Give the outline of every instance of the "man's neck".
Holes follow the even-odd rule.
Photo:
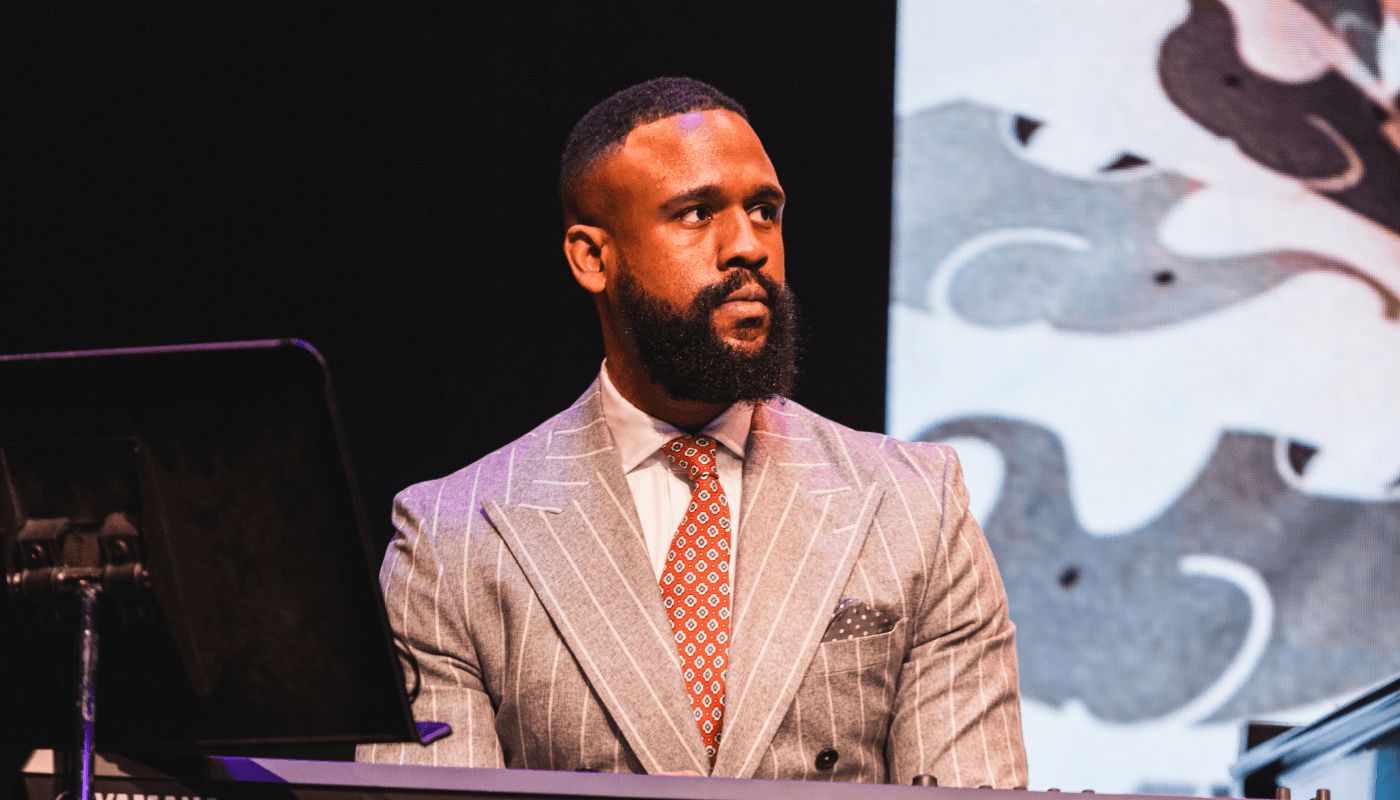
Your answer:
[[[726,410],[730,406],[692,401],[675,400],[660,386],[650,381],[638,361],[610,353],[605,361],[609,378],[619,393],[635,407],[653,417],[668,423],[693,435]]]

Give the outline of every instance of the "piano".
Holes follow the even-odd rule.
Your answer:
[[[427,800],[431,798],[489,798],[503,800],[570,800],[588,798],[635,798],[639,800],[1014,800],[1052,800],[1064,793],[937,787],[860,784],[814,781],[789,781],[400,765],[242,757],[206,757],[170,758],[155,767],[152,762],[107,755],[98,758],[91,800]],[[26,765],[22,776],[25,794],[20,800],[55,800],[62,788],[62,775],[55,775],[51,756],[46,764],[41,752]],[[1102,800],[1136,797],[1131,795],[1095,795]]]

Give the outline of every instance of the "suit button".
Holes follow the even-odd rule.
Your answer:
[[[816,757],[815,764],[816,769],[823,770],[831,769],[837,762],[839,758],[839,753],[834,749],[828,748],[819,752]]]

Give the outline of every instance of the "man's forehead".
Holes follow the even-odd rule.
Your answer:
[[[607,165],[609,178],[625,185],[641,180],[647,181],[694,178],[703,173],[716,175],[736,171],[765,173],[769,180],[776,178],[760,140],[741,116],[725,110],[708,110],[675,115],[641,125],[631,131]]]
[[[690,112],[671,116],[639,125],[627,134],[622,143],[622,151],[637,146],[694,146],[718,139],[750,140],[754,144],[758,144],[757,136],[742,117],[728,110],[716,109]]]
[[[677,127],[682,133],[693,131],[698,129],[705,124],[705,117],[703,112],[697,111],[679,115],[675,118]]]

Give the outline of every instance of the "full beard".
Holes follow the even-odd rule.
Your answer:
[[[758,404],[778,395],[790,395],[797,373],[797,307],[789,290],[757,271],[737,267],[730,270],[725,279],[702,290],[686,308],[677,311],[639,285],[623,262],[615,275],[616,298],[627,330],[637,347],[639,359],[649,379],[664,389],[674,400],[729,405],[740,402]],[[726,343],[715,331],[711,322],[712,314],[732,293],[754,280],[768,293],[769,325],[765,342],[757,352],[746,353]]]

